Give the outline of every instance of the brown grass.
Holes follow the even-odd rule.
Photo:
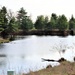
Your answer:
[[[22,74],[25,75],[75,75],[75,62],[71,62],[65,61],[60,63],[62,64],[58,66],[57,66],[44,69],[34,72],[31,71],[31,72],[27,74]]]
[[[0,43],[4,43],[9,42],[9,39],[6,39],[0,38]]]

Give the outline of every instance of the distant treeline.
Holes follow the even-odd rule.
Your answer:
[[[23,7],[20,9],[16,15],[17,16],[13,16],[13,13],[10,11],[8,12],[6,7],[4,5],[0,10],[0,33],[2,36],[5,35],[12,35],[14,33],[22,31],[25,32],[25,31],[40,30],[45,30],[43,31],[48,30],[61,30],[59,31],[66,30],[70,30],[75,29],[75,17],[74,19],[73,14],[69,21],[67,19],[65,15],[64,14],[62,15],[57,16],[55,13],[52,13],[50,18],[47,16],[41,15],[36,17],[38,18],[36,20],[34,24],[30,16],[27,16],[27,13]]]

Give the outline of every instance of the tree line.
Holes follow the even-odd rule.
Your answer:
[[[51,16],[50,20],[48,16],[45,16],[43,15],[37,16],[36,22],[35,20],[34,24],[30,16],[28,16],[26,11],[23,7],[21,8],[20,9],[16,15],[17,16],[13,16],[11,11],[8,13],[7,9],[4,5],[0,10],[0,33],[4,33],[3,32],[7,34],[10,34],[11,36],[11,34],[16,32],[17,31],[23,31],[38,30],[53,30],[57,29],[58,30],[70,30],[75,28],[75,18],[74,18],[72,14],[72,16],[69,21],[68,21],[66,16],[64,14],[59,16],[58,16],[54,13],[51,14]]]

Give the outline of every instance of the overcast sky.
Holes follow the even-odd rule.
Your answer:
[[[23,8],[28,12],[29,16],[30,14],[32,18],[35,22],[36,17],[39,15],[46,15],[50,16],[52,13],[56,13],[58,15],[66,14],[64,15],[69,19],[73,13],[74,17],[75,17],[75,0],[0,0],[0,6],[6,6],[8,10],[9,9],[10,9],[15,12],[18,11],[21,7],[25,7]]]

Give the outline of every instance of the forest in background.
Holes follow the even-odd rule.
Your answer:
[[[26,11],[23,7],[21,8],[20,9],[16,15],[17,16],[13,16],[13,13],[10,11],[8,12],[6,7],[4,5],[0,10],[0,33],[2,36],[7,35],[12,35],[14,33],[19,32],[23,32],[35,30],[37,31],[40,30],[45,30],[43,31],[50,30],[61,30],[59,31],[66,30],[70,30],[75,29],[75,19],[72,14],[71,19],[70,17],[69,22],[67,18],[64,14],[58,16],[57,14],[53,13],[52,13],[50,18],[47,16],[42,15],[38,16],[37,17],[36,21],[34,23],[32,20],[30,16],[28,16]]]

